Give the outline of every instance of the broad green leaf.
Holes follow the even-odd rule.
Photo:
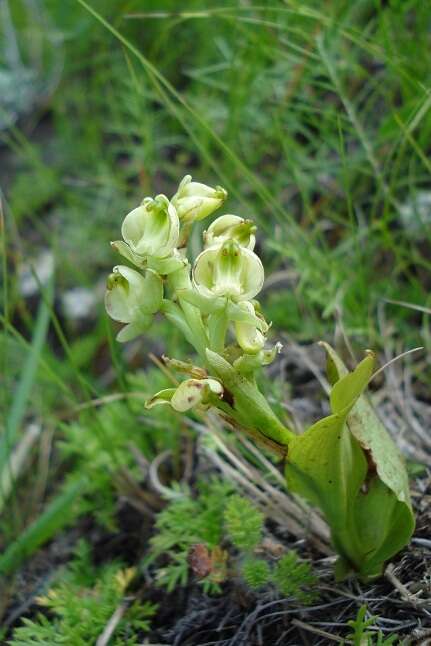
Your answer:
[[[406,545],[414,529],[414,518],[410,509],[405,503],[398,500],[394,492],[389,489],[378,476],[374,475],[359,493],[355,501],[355,505],[351,515],[354,525],[351,530],[357,533],[363,555],[360,570],[362,574],[371,576],[380,574],[383,563]]]
[[[396,495],[398,499],[410,506],[410,500],[408,478],[403,459],[398,449],[366,398],[361,396],[348,416],[347,423],[350,431],[358,441],[362,448],[368,453],[370,461],[375,467],[379,477]],[[322,343],[327,353],[330,363],[336,370],[340,378],[349,373],[344,364],[332,348],[327,343]],[[338,387],[339,381],[334,388]]]
[[[358,444],[350,434],[345,423],[345,416],[332,415],[319,421],[301,435],[290,441],[286,469],[286,477],[289,490],[302,495],[312,504],[320,507],[325,514],[333,532],[344,531],[349,507],[353,504],[367,471],[366,459]]]
[[[336,382],[331,391],[330,398],[331,411],[335,414],[343,414],[345,410],[350,410],[352,406],[360,396],[368,384],[373,372],[374,366],[374,355],[370,354],[358,364],[354,371],[345,375]]]
[[[371,353],[350,373],[330,346],[323,344],[327,352],[330,375],[333,386],[330,397],[333,414],[319,421],[304,433],[290,441],[286,470],[288,487],[322,509],[330,526],[334,546],[342,557],[337,571],[346,573],[350,565],[364,577],[380,575],[386,560],[398,552],[408,541],[414,528],[414,517],[410,506],[407,476],[401,456],[371,406],[362,394],[373,373],[374,357]]]
[[[346,425],[347,416],[364,390],[372,373],[374,358],[369,355],[358,365],[354,371],[343,376],[332,389],[330,398],[333,414],[319,421],[304,433],[290,442],[286,471],[288,486],[322,508],[333,526],[344,526],[348,507],[352,504],[366,475],[367,469],[366,459],[359,445],[352,437]]]

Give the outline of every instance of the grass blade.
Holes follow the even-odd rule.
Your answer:
[[[20,380],[7,418],[5,432],[3,436],[0,440],[0,473],[5,469],[19,429],[25,415],[28,400],[35,380],[40,357],[43,349],[48,329],[50,317],[50,306],[42,298],[38,311],[31,345],[28,357],[23,367]],[[51,280],[48,286],[47,294],[52,302],[53,292],[53,281]]]
[[[67,484],[65,489],[50,502],[44,512],[29,526],[21,534],[6,550],[0,557],[0,576],[5,576],[10,574],[19,567],[21,563],[68,524],[73,521],[79,512],[75,503],[85,489],[87,481],[85,477]]]

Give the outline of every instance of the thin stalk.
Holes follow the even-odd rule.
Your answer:
[[[192,288],[189,272],[189,267],[188,265],[168,275],[167,280],[169,286],[175,294],[180,308],[182,312],[184,321],[188,328],[187,336],[186,337],[196,350],[200,356],[202,360],[206,361],[205,351],[209,344],[208,339],[203,322],[200,310],[195,306],[184,300],[178,292],[181,290],[188,290]],[[184,334],[184,323],[182,323],[182,330]]]

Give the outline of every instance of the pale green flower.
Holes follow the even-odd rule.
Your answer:
[[[226,241],[232,239],[242,246],[247,248],[253,251],[256,240],[255,238],[256,226],[251,220],[246,220],[236,215],[231,214],[227,214],[217,218],[203,234],[205,247],[217,246],[222,244]]]
[[[151,408],[158,405],[169,405],[175,410],[179,412],[184,412],[192,408],[197,405],[207,405],[212,395],[215,395],[220,398],[223,394],[223,388],[220,382],[212,378],[206,378],[204,379],[188,379],[184,381],[176,388],[165,389],[155,394],[151,399],[146,402],[146,408]]]
[[[110,317],[119,322],[128,324],[117,334],[117,340],[123,342],[133,339],[147,329],[151,322],[153,314],[159,310],[163,297],[163,285],[162,280],[158,274],[151,270],[146,270],[144,275],[126,266],[115,266],[113,272],[108,278],[105,296],[105,307]]]
[[[258,256],[252,251],[241,246],[233,240],[228,240],[223,245],[206,249],[197,257],[193,271],[193,280],[196,290],[207,298],[224,296],[236,302],[251,300],[256,296],[263,286],[264,278],[264,268]]]
[[[181,222],[185,224],[198,221],[210,215],[223,204],[227,197],[227,192],[220,186],[213,188],[201,183],[193,182],[191,175],[186,175],[181,182],[176,193],[172,199],[172,203],[175,207]]]
[[[140,206],[131,211],[124,219],[121,230],[123,238],[132,253],[128,257],[123,245],[116,243],[117,249],[130,260],[138,265],[140,259],[144,260],[147,257],[151,257],[163,259],[170,255],[178,244],[179,234],[179,220],[175,208],[164,195],[159,195],[154,198],[145,198]]]

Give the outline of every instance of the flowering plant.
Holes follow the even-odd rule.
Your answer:
[[[331,414],[317,422],[301,435],[297,435],[276,416],[256,383],[256,371],[274,360],[281,347],[280,343],[270,346],[266,340],[270,325],[265,319],[257,298],[264,281],[264,267],[254,250],[256,227],[252,221],[228,213],[216,219],[203,234],[204,247],[192,266],[186,256],[187,239],[193,223],[209,216],[224,203],[228,193],[220,187],[212,188],[185,176],[171,200],[164,196],[148,197],[125,217],[122,227],[123,240],[112,243],[113,247],[136,268],[118,265],[108,279],[105,301],[108,313],[115,320],[126,324],[116,338],[123,343],[146,331],[157,311],[162,313],[184,336],[198,354],[200,366],[171,359],[171,365],[188,377],[176,388],[169,388],[156,393],[146,404],[147,408],[164,404],[181,413],[195,407],[215,409],[229,423],[274,450],[284,459],[287,488],[321,509],[330,527],[333,545],[339,556],[335,572],[341,577],[354,570],[363,578],[380,575],[386,561],[407,544],[414,529],[414,518],[410,502],[407,474],[400,454],[363,393],[373,375],[375,358],[370,351],[353,371],[349,372],[331,346],[324,344],[328,360],[328,373],[332,388],[330,395]]]

